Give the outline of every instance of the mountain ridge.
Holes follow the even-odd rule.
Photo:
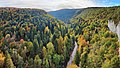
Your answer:
[[[54,11],[47,12],[56,18],[60,20],[61,20],[66,23],[70,23],[70,19],[76,15],[76,14],[82,10],[83,9],[63,9]]]

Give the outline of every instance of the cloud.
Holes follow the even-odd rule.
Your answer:
[[[43,9],[47,11],[51,11],[60,9],[69,8],[80,8],[91,7],[100,6],[93,0],[0,0],[0,6],[7,7],[14,7],[29,8],[36,8]]]

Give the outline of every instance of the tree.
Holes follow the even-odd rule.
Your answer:
[[[31,68],[35,67],[34,66],[33,63],[34,65],[34,61],[33,58],[29,58],[28,61],[29,64],[27,65]]]
[[[55,62],[56,68],[58,68],[59,64],[61,59],[60,60],[60,55],[56,54],[54,54],[53,59],[54,64]]]
[[[25,28],[20,27],[20,35],[23,39],[24,38]]]
[[[113,67],[114,68],[120,67],[119,63],[120,65],[120,61],[119,58],[116,54],[111,60],[111,63]]]
[[[27,58],[26,54],[28,51],[26,46],[24,46],[23,49],[22,49],[20,54],[22,58],[23,57],[25,60]]]
[[[18,54],[17,66],[18,64],[17,68],[23,68],[24,66],[24,62],[22,57]]]
[[[67,59],[67,49],[65,45],[64,47],[64,51],[63,55],[65,60]]]
[[[41,68],[41,65],[42,61],[39,57],[39,55],[36,55],[34,59],[34,68]]]
[[[46,48],[43,46],[42,50],[43,58],[46,58],[47,52],[46,53]]]
[[[0,68],[3,68],[3,66],[5,58],[4,54],[1,52],[0,53]]]
[[[31,42],[27,42],[27,49],[30,51],[34,50],[33,49],[33,43]]]
[[[34,48],[34,53],[37,54],[38,54],[39,44],[38,45],[38,40],[36,39],[35,38],[33,42]]]
[[[102,64],[102,68],[112,68],[112,66],[109,59],[106,59],[104,63]]]
[[[79,35],[78,40],[78,41],[79,46],[83,46],[88,44],[87,43],[83,36],[81,35]]]
[[[10,38],[10,34],[8,34],[5,36],[5,40],[6,39]]]
[[[68,68],[77,68],[79,67],[75,64],[72,64],[67,67]]]
[[[87,52],[86,51],[82,53],[80,59],[81,59],[80,66],[83,68],[87,67],[86,66],[87,56]]]
[[[8,51],[6,51],[6,56],[4,66],[6,68],[15,68],[15,67],[11,58],[10,53],[9,55]]]
[[[50,41],[47,45],[47,49],[48,55],[52,55],[54,52],[54,47],[52,43]]]
[[[48,26],[47,26],[44,31],[44,33],[49,32],[49,30]]]
[[[80,55],[77,50],[75,57],[75,64],[78,65],[79,65],[80,57]]]
[[[49,64],[48,59],[44,59],[43,64],[44,64],[44,68],[49,68]]]
[[[58,52],[59,54],[63,54],[63,50],[64,46],[63,41],[64,41],[61,35],[58,40],[57,38],[58,48]]]

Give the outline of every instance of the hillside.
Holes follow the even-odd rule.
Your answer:
[[[70,23],[70,19],[76,15],[76,13],[82,11],[82,9],[63,9],[55,11],[47,12],[52,15],[58,19],[61,20],[66,23]]]
[[[8,7],[4,8],[0,8],[0,68],[52,68],[66,68],[68,62],[68,68],[116,68],[120,68],[120,42],[118,41],[119,27],[118,21],[120,21],[120,6],[115,6],[117,7],[95,7],[87,8],[76,10],[72,9],[68,10],[67,9],[63,10],[58,10],[61,12],[53,12],[53,14],[57,15],[54,17],[52,16],[48,13],[43,10],[39,9],[19,8],[10,8]],[[67,23],[65,23],[61,21],[65,21]],[[58,15],[58,18],[54,18],[57,17]],[[61,18],[60,20],[58,19]],[[115,26],[114,24],[115,21]],[[68,23],[70,24],[65,24]],[[111,29],[114,28],[116,29]],[[116,31],[117,28],[117,33]]]
[[[119,17],[120,13],[120,6],[115,6],[117,7],[94,7],[86,8],[80,13],[76,16],[74,17],[73,18],[74,21],[73,22],[78,22],[81,20],[79,19],[84,19],[86,21],[90,20],[93,21],[108,21],[110,19],[114,20],[115,22],[119,22],[120,16]],[[70,20],[72,21],[72,19]]]
[[[19,8],[10,8],[6,7],[8,8],[0,8],[0,68],[4,68],[2,67],[9,68],[7,67],[14,68],[55,68],[65,68],[69,59],[70,54],[74,46],[74,42],[75,38],[73,34],[72,36],[69,29],[62,21],[60,21],[53,17],[43,10],[37,9]]]
[[[79,44],[77,52],[76,57],[73,62],[75,62],[74,64],[75,66],[75,64],[81,68],[118,68],[120,67],[119,62],[120,64],[119,56],[120,52],[119,49],[120,45],[118,41],[118,37],[117,34],[109,30],[108,26],[113,27],[113,26],[108,25],[108,20],[110,20],[114,21],[116,25],[117,25],[120,20],[120,7],[118,6],[115,7],[104,7],[96,8],[98,7],[92,8],[87,8],[79,14],[71,19],[72,25],[72,26],[76,32],[75,34],[78,34],[78,44]],[[117,28],[118,32],[119,27],[117,27],[118,29]]]

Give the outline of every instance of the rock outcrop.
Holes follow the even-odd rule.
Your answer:
[[[118,40],[120,43],[120,21],[119,24],[117,26],[117,32],[116,32],[118,36],[119,40]]]
[[[120,21],[117,26],[116,28],[116,24],[115,26],[114,21],[110,20],[108,20],[108,26],[110,30],[111,31],[115,33],[117,33],[118,39],[119,45],[120,43]],[[119,54],[118,56],[120,57],[120,46],[118,50]]]
[[[111,31],[115,33],[117,33],[118,39],[119,43],[120,41],[120,21],[117,26],[113,23],[115,22],[111,20],[108,20],[108,26],[110,30]]]
[[[110,20],[108,20],[108,26],[110,30],[111,31],[115,33],[116,33],[116,27],[114,23],[114,21]]]

